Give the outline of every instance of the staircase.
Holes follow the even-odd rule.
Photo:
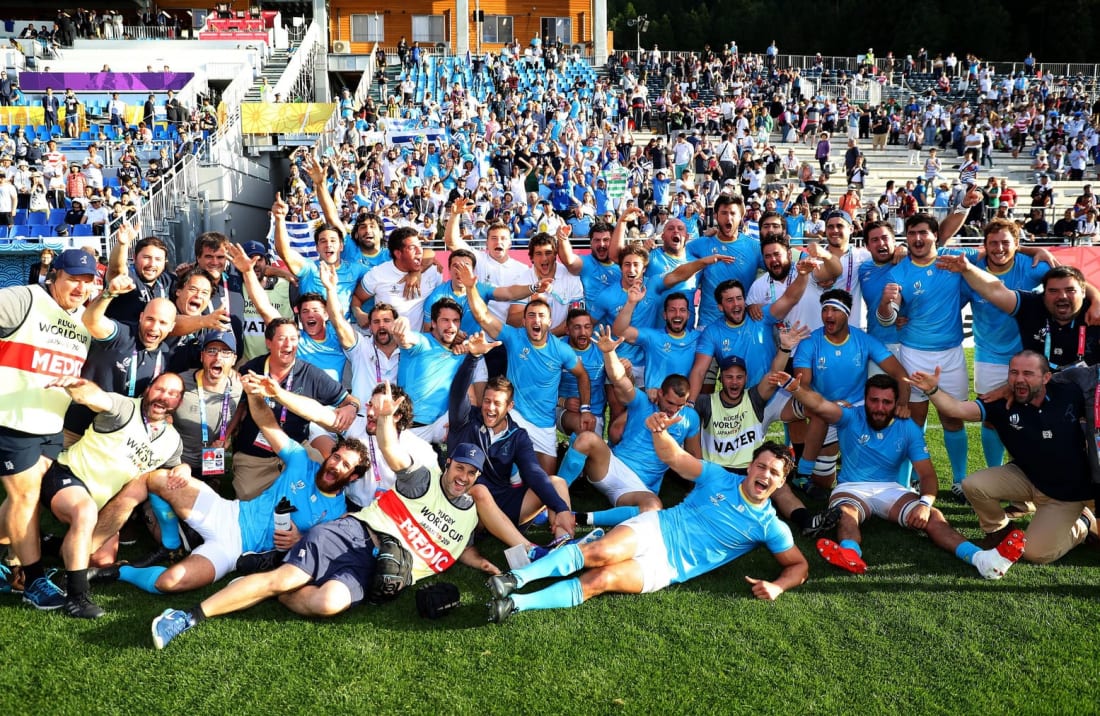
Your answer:
[[[261,94],[262,80],[266,79],[269,86],[273,88],[282,76],[290,60],[291,50],[286,49],[274,50],[268,61],[262,69],[260,77],[248,91],[243,99],[244,102],[261,102]],[[283,101],[289,101],[292,99],[284,96]]]

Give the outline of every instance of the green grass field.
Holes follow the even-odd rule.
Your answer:
[[[150,622],[164,607],[189,607],[216,588],[182,596],[155,597],[123,584],[100,587],[93,594],[109,615],[92,623],[34,611],[0,595],[0,714],[197,713],[389,713],[492,714],[515,713],[846,713],[1095,713],[1100,653],[1094,630],[1100,620],[1100,554],[1079,548],[1052,566],[1016,565],[1001,582],[985,582],[973,569],[916,534],[876,520],[865,528],[864,555],[871,569],[861,577],[841,572],[821,561],[809,540],[798,539],[811,564],[810,581],[771,604],[752,599],[743,576],[773,577],[778,570],[770,555],[761,549],[715,573],[653,595],[601,597],[572,610],[522,613],[501,626],[486,624],[484,576],[460,565],[443,576],[461,588],[463,607],[436,623],[417,617],[412,593],[383,608],[363,607],[328,622],[300,620],[274,602],[199,626],[158,653],[151,647]],[[967,536],[980,537],[974,513],[944,497],[938,505]],[[945,496],[950,479],[938,427],[930,427],[929,440]],[[970,428],[971,469],[983,466],[976,425]],[[600,504],[591,490],[582,487],[576,501],[581,507]],[[680,499],[684,486],[672,483],[663,494],[667,504]],[[491,539],[481,547],[494,562],[505,563]]]

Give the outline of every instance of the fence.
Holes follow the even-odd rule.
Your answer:
[[[273,91],[290,100],[312,100],[314,81],[314,70],[324,50],[324,30],[317,22],[313,22],[303,36],[301,44],[295,49],[282,75],[274,86]]]
[[[366,102],[373,84],[377,68],[375,55],[373,50],[368,54],[367,64],[353,95],[353,105],[360,108]],[[319,137],[315,146],[319,156],[323,156],[329,148],[336,149],[336,130],[341,120],[341,114],[338,102],[337,105]]]
[[[120,39],[155,40],[195,39],[195,36],[189,37],[187,36],[195,34],[186,32],[181,35],[177,33],[175,27],[161,26],[149,26],[141,25],[137,26],[127,25],[122,27],[123,35]]]
[[[198,195],[198,162],[196,156],[188,154],[181,157],[174,166],[172,175],[162,180],[141,205],[132,223],[137,227],[141,236],[158,235],[165,236],[168,231],[167,222],[178,210]],[[108,251],[113,244],[117,233],[117,229],[104,237],[104,250]],[[174,262],[179,262],[179,257],[168,256]]]

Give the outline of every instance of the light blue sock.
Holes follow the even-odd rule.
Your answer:
[[[622,506],[600,511],[590,513],[591,526],[613,527],[641,513],[637,506]]]
[[[816,463],[815,460],[811,460],[804,458],[800,458],[798,461],[796,470],[797,474],[806,475],[813,475]]]
[[[859,544],[853,540],[847,539],[840,542],[840,547],[850,549],[854,551],[858,556],[862,557],[862,552]]]
[[[160,527],[161,543],[164,547],[170,550],[178,549],[181,545],[178,518],[167,501],[156,495],[150,494],[149,499],[155,517]]]
[[[951,465],[954,483],[961,483],[966,476],[968,467],[968,440],[965,430],[953,431],[944,430],[944,437],[945,446]]]
[[[584,601],[580,581],[578,577],[558,582],[544,589],[528,594],[512,594],[511,597],[516,611],[526,611],[530,610],[566,608],[577,606]]]
[[[567,576],[582,569],[584,565],[584,559],[579,546],[570,544],[553,551],[546,556],[530,564],[512,571],[513,575],[517,578],[517,586],[521,587],[533,581],[550,577],[562,577]]]
[[[955,554],[958,558],[967,563],[973,565],[973,559],[974,555],[983,550],[980,547],[972,542],[968,541],[964,541],[955,548]]]
[[[558,471],[558,476],[565,480],[568,485],[572,485],[575,480],[579,477],[584,468],[587,457],[582,453],[576,450],[572,447],[569,447],[562,459]]]
[[[993,429],[987,426],[983,425],[981,429],[981,442],[987,466],[994,467],[1002,465],[1004,457],[1005,450],[997,432]]]
[[[119,567],[119,581],[125,582],[133,585],[151,594],[161,594],[163,593],[155,587],[156,580],[167,570],[167,567],[161,566],[154,566],[142,568],[137,568],[127,565],[123,565]]]

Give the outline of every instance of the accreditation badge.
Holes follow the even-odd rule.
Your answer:
[[[202,474],[206,476],[223,475],[225,470],[225,451],[224,447],[205,447],[202,452]]]

